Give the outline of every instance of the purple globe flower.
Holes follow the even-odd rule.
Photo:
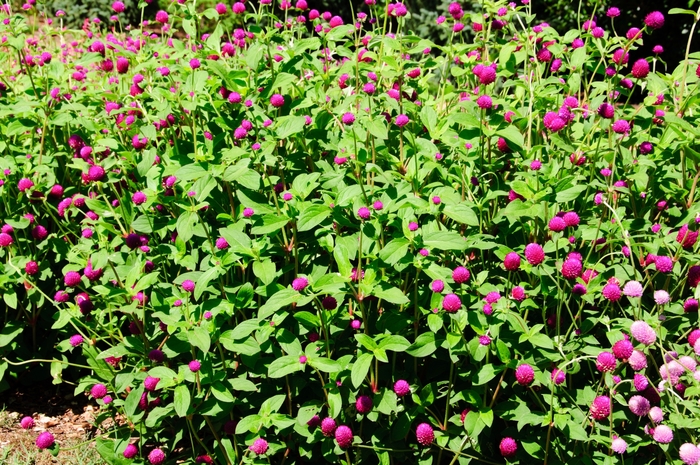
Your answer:
[[[446,312],[451,313],[457,312],[461,307],[461,301],[460,297],[455,294],[447,294],[443,299],[442,303],[442,307]]]
[[[364,220],[365,220],[369,219],[371,214],[370,210],[366,207],[360,207],[357,212],[358,217],[359,217]]]
[[[128,459],[134,458],[138,453],[138,447],[134,444],[128,444],[123,453],[123,456]]]
[[[657,11],[653,11],[646,16],[644,21],[645,25],[653,29],[658,29],[664,26],[665,20],[664,16],[661,12]]]
[[[35,424],[33,418],[29,416],[24,416],[20,421],[20,425],[24,430],[33,428]]]
[[[72,347],[76,347],[82,344],[84,339],[81,335],[77,334],[70,337],[69,342]]]
[[[266,453],[268,449],[268,443],[265,439],[261,438],[257,438],[254,442],[250,447],[249,449],[253,452],[258,455],[262,455]]]
[[[157,384],[159,383],[160,379],[149,376],[148,375],[144,381],[144,387],[146,391],[155,391],[157,388]]]
[[[521,364],[516,368],[515,373],[516,381],[522,386],[529,386],[533,382],[535,373],[533,368],[528,364]]]
[[[417,426],[416,433],[417,441],[420,445],[424,446],[428,446],[434,441],[435,437],[433,429],[430,424],[426,423],[422,423]]]
[[[270,97],[270,102],[273,106],[278,108],[283,106],[285,102],[285,101],[284,97],[280,94],[275,94]]]
[[[301,291],[307,287],[309,283],[307,278],[303,277],[299,277],[295,279],[294,279],[292,284],[292,288],[297,291]]]
[[[188,365],[189,370],[194,373],[199,371],[201,368],[201,363],[197,360],[192,360]]]
[[[342,115],[342,120],[343,124],[347,125],[351,125],[353,124],[355,120],[355,116],[352,112],[347,112]]]
[[[191,293],[194,291],[195,287],[195,283],[191,280],[184,280],[182,283],[182,289],[186,291]]]
[[[153,465],[158,465],[162,464],[165,460],[165,453],[161,450],[162,449],[156,448],[149,453],[148,458],[149,462]]]
[[[142,192],[140,191],[136,191],[132,196],[132,200],[135,205],[140,205],[146,202],[148,200],[147,199],[146,195]]]
[[[395,121],[395,123],[399,128],[406,126],[410,121],[408,116],[404,114],[400,114],[396,117]]]
[[[402,397],[410,393],[410,387],[409,383],[405,380],[399,380],[394,383],[393,389],[397,396]]]
[[[104,398],[107,394],[107,388],[104,384],[100,383],[96,383],[98,384],[93,385],[91,389],[91,394],[94,398],[99,399]]]
[[[518,448],[517,443],[512,437],[506,437],[502,439],[499,445],[499,449],[502,456],[507,459],[511,458],[515,456]]]
[[[368,413],[372,410],[373,404],[372,399],[366,395],[362,395],[357,398],[356,403],[356,408],[359,414],[364,414]]]
[[[55,441],[53,434],[47,431],[43,431],[45,432],[40,433],[36,440],[36,446],[40,449],[46,449],[51,447],[54,445]]]
[[[353,441],[353,435],[352,431],[347,425],[342,425],[337,427],[335,431],[335,439],[341,449],[346,449],[352,445]]]

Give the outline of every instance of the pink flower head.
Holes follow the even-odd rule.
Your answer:
[[[499,449],[502,456],[507,459],[512,458],[516,455],[518,447],[516,442],[513,438],[509,437],[504,437],[501,441],[499,445]]]
[[[101,399],[107,395],[107,388],[104,384],[100,383],[96,383],[98,384],[93,385],[91,389],[91,396],[97,399]]]
[[[630,398],[628,402],[628,405],[632,413],[640,417],[646,416],[649,412],[651,406],[647,398],[639,395],[635,395]]]
[[[607,396],[597,396],[594,400],[591,405],[590,410],[591,417],[595,420],[599,421],[606,419],[610,415],[612,406],[611,399]]]
[[[611,449],[615,452],[619,454],[624,454],[627,449],[627,442],[623,439],[619,437],[614,437],[614,438],[611,445]]]
[[[342,115],[342,120],[343,124],[347,125],[351,125],[353,124],[355,120],[355,116],[352,112],[347,112]]]
[[[396,117],[395,122],[395,123],[399,128],[406,126],[409,122],[410,121],[408,116],[404,114],[400,114]]]
[[[36,440],[36,446],[40,449],[47,449],[53,446],[55,442],[55,438],[54,438],[53,434],[47,431],[43,431],[45,432],[40,433]]]
[[[184,280],[181,285],[183,290],[184,290],[191,293],[195,290],[195,285],[194,281],[190,280]]]
[[[564,230],[567,226],[565,221],[562,217],[558,216],[554,216],[549,222],[549,229],[554,232],[560,232]]]
[[[297,291],[300,291],[307,287],[309,283],[307,278],[303,277],[299,277],[294,279],[292,284],[292,288]]]
[[[654,441],[663,444],[667,444],[672,442],[674,436],[671,428],[665,425],[659,425],[654,429],[653,436]]]
[[[442,303],[442,307],[446,312],[450,313],[454,313],[458,311],[461,307],[461,301],[460,297],[455,294],[447,294],[443,299]]]
[[[534,266],[538,265],[544,261],[545,257],[543,247],[536,243],[529,243],[525,248],[525,256],[527,260],[530,264]]]
[[[643,288],[642,284],[637,281],[630,281],[625,284],[623,290],[623,294],[629,297],[635,297],[637,298],[643,296]]]
[[[613,346],[613,353],[617,359],[621,360],[625,360],[629,358],[632,354],[634,348],[631,342],[627,339],[623,339],[616,342]]]
[[[700,450],[697,446],[690,443],[685,443],[679,447],[679,456],[683,463],[687,465],[695,465],[700,462]]]
[[[360,207],[357,212],[358,217],[359,217],[364,220],[365,220],[369,219],[371,214],[370,210],[366,207]]]
[[[148,456],[148,459],[151,464],[152,465],[158,465],[162,464],[165,460],[165,454],[160,448],[156,448],[151,451]]]
[[[136,191],[132,196],[132,200],[135,205],[140,205],[146,202],[148,200],[147,199],[146,195],[142,192],[140,191]]]
[[[426,423],[422,423],[418,425],[416,431],[416,435],[417,441],[420,445],[424,446],[428,446],[434,441],[435,437],[433,429],[430,424]]]
[[[445,286],[444,287],[444,282],[441,280],[436,280],[432,282],[431,287],[432,291],[436,293],[439,293],[443,291]]]
[[[35,423],[34,422],[33,418],[29,416],[26,416],[22,418],[20,422],[20,425],[24,430],[33,428]]]
[[[604,298],[612,302],[615,302],[621,298],[621,291],[618,284],[614,282],[609,282],[602,288],[602,294]]]
[[[610,352],[605,351],[600,353],[597,357],[596,362],[597,369],[602,372],[610,372],[614,371],[617,365],[616,358],[614,354]]]
[[[648,62],[645,58],[641,58],[636,61],[633,65],[632,70],[632,76],[638,79],[642,79],[647,77],[650,71],[650,67]]]
[[[328,437],[332,437],[337,427],[334,419],[330,417],[327,417],[322,420],[321,425],[321,430],[324,436]]]
[[[506,270],[511,271],[515,271],[519,268],[521,263],[521,259],[519,255],[515,252],[509,252],[504,259],[504,266]]]
[[[487,95],[482,95],[476,100],[477,106],[483,110],[487,110],[492,108],[493,106],[493,102],[491,97]]]
[[[645,25],[650,28],[654,29],[658,29],[663,27],[665,20],[664,16],[661,12],[657,11],[653,11],[646,16],[644,20]]]
[[[352,445],[353,441],[353,435],[352,431],[349,426],[342,425],[337,427],[334,434],[336,441],[341,449],[347,449]]]
[[[657,256],[655,262],[655,266],[657,270],[662,273],[670,273],[673,269],[673,262],[671,258],[667,256]]]
[[[400,379],[402,380],[397,380],[394,384],[393,389],[397,396],[402,397],[410,393],[410,387],[409,383],[405,380]]]
[[[559,385],[563,383],[566,379],[566,375],[564,371],[560,369],[556,368],[555,367],[552,371],[551,375],[551,379],[555,385]]]
[[[273,106],[278,108],[283,106],[285,102],[285,101],[284,97],[280,94],[273,94],[270,98],[270,102]]]
[[[532,367],[528,364],[521,364],[516,368],[515,373],[515,377],[517,382],[522,386],[529,386],[533,382],[534,378],[534,371]]]
[[[470,273],[465,267],[461,266],[459,266],[453,270],[452,277],[455,282],[459,284],[465,283],[469,278],[470,277]]]
[[[629,122],[625,120],[616,120],[612,125],[612,130],[616,133],[621,134],[625,134],[629,132],[631,128]]]
[[[628,359],[629,366],[635,371],[641,371],[647,367],[647,361],[646,357],[643,352],[638,350],[634,349],[632,353]]]
[[[360,414],[364,414],[368,413],[372,410],[373,404],[372,400],[369,396],[365,395],[360,395],[356,400],[356,409]]]
[[[268,449],[268,443],[265,439],[261,438],[257,438],[249,448],[251,451],[258,455],[262,455],[266,453]]]

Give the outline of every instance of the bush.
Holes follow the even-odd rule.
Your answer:
[[[654,57],[628,63],[628,54],[665,22],[663,14],[650,12],[637,35],[620,36],[587,23],[562,35],[535,19],[528,4],[486,3],[484,11],[468,15],[455,3],[439,21],[451,37],[443,48],[405,29],[406,5],[369,5],[353,25],[305,9],[303,0],[281,11],[266,2],[196,12],[194,3],[174,3],[157,15],[157,32],[108,30],[99,23],[71,33],[47,22],[34,34],[23,16],[3,13],[0,118],[5,224],[0,235],[5,326],[0,334],[1,372],[12,381],[27,363],[49,363],[54,381],[71,380],[99,406],[98,423],[113,417],[112,426],[95,441],[108,464],[141,463],[444,463],[612,463],[632,455],[635,463],[696,463],[699,409],[698,248],[698,53],[691,54],[670,74],[661,73]],[[58,454],[60,444],[43,432],[36,445]],[[648,95],[640,106],[627,103],[636,87]],[[211,34],[201,35],[202,17],[219,24]],[[477,33],[474,43],[463,40],[465,24]],[[232,32],[220,26],[223,17],[237,26]],[[30,340],[44,356],[33,359]]]

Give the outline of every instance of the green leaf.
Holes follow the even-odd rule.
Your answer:
[[[259,431],[262,426],[263,420],[262,416],[257,414],[251,415],[245,417],[240,420],[236,427],[235,434],[243,434],[248,432],[255,433]]]
[[[402,336],[398,335],[391,335],[386,337],[381,340],[378,346],[380,349],[389,350],[396,352],[403,352],[411,346],[410,342]]]
[[[404,257],[408,252],[410,242],[404,238],[397,238],[390,241],[379,253],[379,258],[390,265],[394,265]]]
[[[383,283],[374,288],[372,294],[379,298],[398,305],[402,305],[408,303],[409,301],[408,297],[399,289],[395,287],[390,287]]]
[[[283,228],[291,219],[285,215],[266,214],[256,220],[256,225],[251,230],[251,234],[259,235],[271,233]]]
[[[465,250],[467,247],[467,243],[464,237],[458,233],[453,231],[438,231],[424,237],[423,242],[425,246],[439,250]]]
[[[288,115],[278,119],[278,124],[276,130],[276,137],[279,139],[285,139],[292,135],[302,131],[306,123],[306,120],[304,116],[300,116]]]
[[[575,200],[587,189],[587,185],[576,185],[572,187],[562,191],[556,194],[556,202],[567,202]]]
[[[378,348],[378,346],[373,339],[369,336],[363,333],[359,333],[354,336],[359,343],[367,349],[371,351],[373,351]]]
[[[222,402],[229,403],[233,403],[235,400],[234,396],[231,393],[225,386],[222,382],[218,381],[211,385],[211,390],[215,398]]]
[[[509,146],[511,150],[516,151],[521,151],[524,145],[524,140],[522,135],[518,129],[514,125],[510,125],[505,128],[496,132],[496,135],[503,137],[507,141]]]
[[[144,389],[143,384],[137,388],[131,390],[126,399],[124,404],[125,410],[126,415],[129,417],[133,416],[135,413],[142,396]]]
[[[179,385],[175,388],[174,395],[174,405],[175,411],[180,418],[186,416],[191,402],[191,397],[189,389],[186,385]]]
[[[673,8],[668,11],[669,16],[670,15],[681,14],[686,14],[694,16],[696,15],[696,12],[688,9],[678,8]]]
[[[473,380],[473,385],[482,385],[490,381],[495,378],[497,374],[505,368],[501,366],[496,367],[492,364],[488,364],[481,367],[481,368],[476,375]]]
[[[203,273],[199,278],[196,284],[194,295],[194,299],[198,300],[208,285],[213,279],[217,278],[221,271],[219,267],[213,267]],[[157,274],[156,272],[152,274]]]
[[[388,138],[388,131],[384,120],[375,119],[371,119],[366,122],[367,129],[376,139],[384,140]]]
[[[218,229],[221,235],[229,245],[231,251],[237,253],[252,256],[252,240],[245,233],[229,227],[230,228],[224,228]]]
[[[4,324],[6,325],[0,331],[0,348],[9,345],[15,337],[21,333],[24,327],[19,321],[11,320]]]
[[[313,367],[321,371],[328,373],[335,373],[341,371],[343,367],[341,363],[335,360],[330,359],[323,357],[316,357],[314,358],[309,358],[307,362]]]
[[[286,288],[272,295],[268,300],[258,311],[258,318],[264,319],[270,316],[280,309],[297,301],[301,298],[301,293],[290,288]]]
[[[331,214],[331,209],[324,205],[312,204],[300,212],[298,221],[297,222],[297,228],[299,232],[310,230],[325,220]]]
[[[274,281],[276,273],[276,268],[274,263],[268,258],[263,261],[254,261],[252,267],[254,275],[262,281],[266,286],[271,284]]]
[[[351,380],[354,387],[357,388],[362,384],[368,373],[373,359],[373,354],[364,353],[359,355],[357,361],[353,364],[351,372]]]
[[[446,216],[462,224],[465,224],[471,226],[479,226],[479,220],[477,216],[471,208],[464,204],[460,203],[458,204],[450,205],[446,206],[443,211]]]
[[[287,355],[276,359],[268,366],[268,376],[271,378],[280,378],[292,373],[303,370],[305,365],[300,363],[299,356],[291,355]]]
[[[193,235],[195,226],[198,222],[198,217],[196,213],[192,212],[185,212],[181,213],[177,220],[176,225],[176,229],[179,237],[185,242],[189,241]]]
[[[210,350],[211,341],[210,336],[207,330],[202,327],[198,326],[187,332],[188,341],[194,346],[206,353]]]
[[[545,334],[540,333],[536,333],[531,335],[528,339],[533,345],[543,348],[553,350],[554,346],[551,339]]]
[[[429,356],[437,350],[437,345],[436,341],[435,334],[431,332],[430,333],[426,332],[419,335],[415,342],[405,351],[412,356],[417,358],[421,358]]]

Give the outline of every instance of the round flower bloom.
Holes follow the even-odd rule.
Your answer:
[[[583,270],[583,266],[580,260],[576,259],[568,259],[563,262],[561,270],[562,275],[566,278],[570,280],[575,279],[580,276]]]
[[[105,171],[103,167],[98,165],[94,165],[89,168],[87,175],[87,179],[94,182],[101,181],[105,175]]]
[[[420,445],[425,446],[429,446],[433,442],[435,437],[433,429],[430,424],[426,423],[420,423],[416,429],[416,433],[417,441]]]
[[[369,218],[371,214],[370,210],[366,207],[360,207],[357,212],[358,217],[359,217],[364,220],[369,219]]]
[[[356,408],[358,413],[365,414],[370,412],[373,406],[372,400],[369,396],[365,395],[360,395],[356,400]]]
[[[632,69],[632,76],[638,79],[642,79],[647,77],[650,71],[650,67],[648,62],[645,58],[641,58],[634,63]]]
[[[162,464],[165,460],[165,453],[161,450],[162,449],[156,448],[149,453],[148,458],[149,462],[153,465],[158,465]]]
[[[188,367],[190,371],[194,373],[199,371],[201,368],[201,363],[197,360],[193,360],[189,362]]]
[[[410,387],[409,383],[405,380],[397,380],[394,384],[393,389],[394,391],[397,396],[402,397],[410,393]]]
[[[633,382],[635,389],[639,392],[641,392],[646,390],[649,384],[647,378],[642,374],[637,373],[634,375]]]
[[[643,344],[648,346],[652,344],[656,341],[656,332],[644,321],[639,320],[632,323],[630,330],[631,333],[634,338]]]
[[[14,241],[12,237],[8,234],[4,232],[3,232],[1,233],[0,234],[0,246],[5,247],[12,245]]]
[[[597,369],[602,372],[611,372],[615,370],[617,363],[616,359],[614,354],[610,352],[605,351],[600,353],[597,357],[596,362]]]
[[[518,448],[516,441],[510,437],[506,437],[501,440],[499,445],[499,449],[502,456],[507,459],[511,458],[515,456]]]
[[[447,294],[443,299],[442,303],[442,307],[446,312],[451,313],[457,312],[461,307],[461,301],[460,297],[455,294]]]
[[[161,10],[156,13],[155,18],[156,21],[162,23],[166,23],[168,22],[169,16],[167,12],[165,11]]]
[[[27,178],[22,178],[18,183],[18,188],[20,192],[23,192],[28,190],[34,187],[34,183],[31,179]]]
[[[112,3],[112,9],[117,13],[121,13],[125,10],[125,6],[123,2],[119,1],[116,1]]]
[[[630,130],[630,125],[628,121],[624,120],[617,120],[612,124],[612,128],[615,133],[621,134],[625,134],[629,132]]]
[[[663,290],[658,290],[654,292],[654,298],[655,302],[659,305],[663,305],[667,304],[670,300],[670,296],[667,291]]]
[[[404,114],[399,114],[395,119],[395,123],[399,128],[406,126],[409,122],[410,121],[408,116]]]
[[[645,25],[653,29],[661,28],[664,24],[665,20],[664,16],[661,12],[657,11],[653,11],[646,16],[644,20]]]
[[[643,352],[635,349],[632,353],[628,359],[628,362],[634,371],[641,371],[647,367],[647,362],[646,357]]]
[[[51,447],[54,445],[55,441],[53,434],[47,431],[43,431],[45,432],[40,433],[36,440],[36,446],[40,449],[46,449]]]
[[[591,417],[595,420],[601,420],[606,419],[610,415],[611,411],[611,399],[606,396],[599,396],[594,399],[591,405],[590,410]]]
[[[524,288],[520,286],[515,286],[511,291],[511,296],[513,299],[517,301],[521,301],[525,299],[525,292]]]
[[[628,281],[625,285],[623,289],[623,294],[629,297],[641,297],[643,294],[643,288],[642,284],[637,281]]]
[[[81,276],[79,272],[75,271],[70,271],[65,274],[64,279],[64,284],[69,287],[76,287],[81,281]]]
[[[24,430],[33,428],[35,424],[33,418],[29,416],[24,416],[20,421],[20,425]]]
[[[280,94],[273,94],[270,98],[270,102],[273,106],[278,108],[283,106],[285,102],[285,101],[284,97]]]
[[[221,237],[217,238],[215,245],[217,249],[221,250],[225,249],[229,247],[229,245],[225,238]]]
[[[696,465],[700,460],[700,448],[690,443],[685,443],[679,447],[679,456],[683,463],[687,465]]]
[[[560,369],[556,368],[552,371],[551,375],[551,379],[554,383],[555,385],[559,385],[563,383],[566,379],[566,375],[564,371]]]
[[[611,302],[615,302],[621,298],[621,291],[619,287],[616,283],[612,282],[608,282],[603,288],[602,293],[603,297]]]
[[[534,371],[532,367],[528,364],[521,364],[516,368],[515,373],[515,377],[517,382],[522,386],[529,386],[533,382],[534,378]]]
[[[470,273],[465,267],[461,266],[459,266],[453,270],[452,277],[455,282],[459,284],[461,284],[465,282],[469,279],[470,275]]]
[[[619,8],[615,7],[611,7],[607,10],[606,15],[611,18],[612,18],[616,17],[620,15],[620,11]]]
[[[563,219],[567,226],[572,227],[578,226],[580,222],[580,220],[579,215],[575,212],[568,212],[564,214]]]
[[[347,112],[342,115],[342,120],[343,124],[347,125],[351,125],[353,124],[355,120],[355,116],[352,112]]]
[[[683,306],[684,310],[686,313],[693,312],[697,312],[699,308],[699,301],[693,298],[689,298],[684,302]]]
[[[297,291],[300,291],[307,287],[309,283],[307,278],[303,277],[299,277],[294,279],[292,284],[292,288]]]
[[[345,449],[351,446],[353,442],[353,435],[352,430],[347,425],[342,425],[337,427],[335,431],[335,439],[341,449]]]
[[[135,205],[140,205],[146,202],[148,200],[147,199],[146,195],[142,192],[140,191],[136,191],[132,196],[132,200]]]
[[[29,275],[35,275],[39,270],[39,265],[34,261],[30,261],[26,263],[25,268],[25,272]]]
[[[104,384],[100,383],[96,383],[98,384],[93,385],[91,389],[91,395],[95,398],[100,399],[107,395],[107,388]]]
[[[195,283],[191,280],[185,280],[181,285],[184,291],[185,290],[187,292],[193,292],[195,288]]]
[[[444,287],[444,282],[441,280],[436,280],[432,282],[431,287],[432,291],[436,293],[439,293],[443,291],[445,286]]]
[[[539,244],[535,243],[529,243],[525,248],[525,256],[527,260],[531,265],[535,266],[543,262],[545,258],[544,250]]]
[[[627,339],[623,339],[618,341],[614,344],[612,349],[614,354],[617,359],[622,360],[627,360],[632,354],[634,348],[631,342]]]
[[[559,232],[563,231],[566,227],[567,225],[563,218],[558,216],[554,216],[549,222],[549,229],[554,232]]]
[[[265,454],[268,449],[268,443],[265,439],[261,438],[259,438],[254,441],[254,443],[248,448],[257,455],[261,455]]]
[[[615,437],[612,442],[611,447],[611,449],[615,452],[619,454],[621,454],[625,453],[627,448],[627,444],[625,440],[621,438],[617,437]]]
[[[487,110],[492,108],[493,106],[493,102],[491,97],[487,95],[482,95],[476,100],[477,106],[483,110]]]
[[[327,417],[322,420],[321,425],[321,430],[324,436],[329,437],[333,436],[336,429],[336,423],[334,419],[330,417]]]
[[[657,407],[652,407],[649,412],[649,417],[653,423],[659,423],[663,420],[664,414],[661,408]]]
[[[519,255],[515,252],[509,252],[504,259],[504,266],[506,270],[511,271],[515,271],[519,269],[521,263],[521,259]]]
[[[159,378],[155,378],[148,375],[144,381],[144,387],[146,391],[155,391],[160,380]]]
[[[635,395],[630,398],[628,402],[628,405],[632,413],[640,417],[645,416],[649,413],[651,406],[647,398],[639,395]]]
[[[669,426],[663,425],[658,425],[655,429],[654,427],[653,439],[657,442],[662,444],[666,444],[670,443],[673,439],[673,432]]]
[[[671,258],[667,256],[657,256],[655,262],[656,270],[662,273],[668,273],[672,271],[673,267],[673,262]]]
[[[77,334],[70,337],[69,342],[72,347],[76,347],[82,344],[84,340],[82,336],[83,335]]]

